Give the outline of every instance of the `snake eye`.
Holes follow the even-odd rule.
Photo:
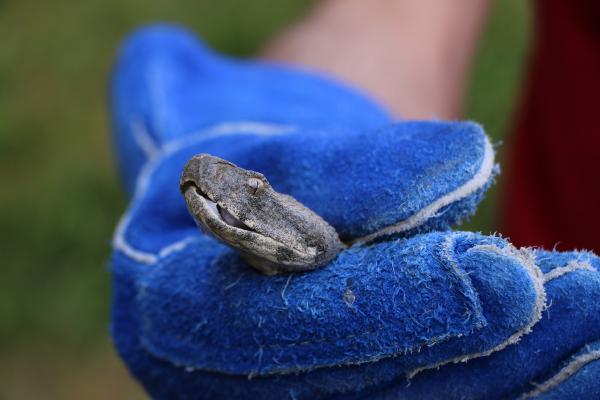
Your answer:
[[[263,181],[257,178],[252,177],[247,180],[247,184],[249,192],[253,195],[257,195],[261,192],[264,187],[264,185]]]

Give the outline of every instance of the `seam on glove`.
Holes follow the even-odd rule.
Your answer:
[[[453,236],[449,236],[444,240],[443,249],[443,254],[447,262],[440,264],[444,266],[448,265],[450,268],[449,276],[459,281],[459,286],[467,288],[473,288],[473,297],[468,296],[465,292],[461,292],[465,302],[467,304],[480,315],[484,316],[479,295],[466,271],[458,267],[457,261],[454,256],[455,253],[454,248],[455,239]]]
[[[137,124],[133,135],[141,150],[148,157],[137,179],[134,195],[129,207],[121,218],[115,231],[112,242],[113,249],[120,251],[129,258],[139,263],[150,265],[155,264],[161,257],[182,249],[197,239],[193,237],[187,237],[161,248],[158,253],[152,253],[139,250],[129,244],[125,238],[125,232],[129,225],[133,208],[145,194],[152,174],[157,166],[160,159],[171,154],[183,148],[191,142],[200,143],[205,140],[221,136],[253,134],[259,136],[267,136],[288,133],[296,128],[292,126],[249,121],[233,121],[220,123],[204,129],[185,135],[181,138],[167,142],[154,153],[149,148],[155,145],[144,124]]]
[[[575,259],[568,262],[566,266],[554,268],[554,269],[544,274],[544,283],[548,282],[561,276],[568,273],[573,272],[577,270],[583,270],[596,271],[588,261],[582,261]]]
[[[600,350],[595,350],[585,354],[583,354],[575,358],[559,371],[558,373],[548,380],[540,384],[532,383],[537,388],[520,396],[519,399],[525,399],[535,397],[551,390],[568,379],[588,364],[596,360],[600,360]]]
[[[150,133],[145,123],[140,119],[135,119],[131,124],[132,135],[136,143],[145,156],[147,162],[155,158],[160,155],[166,155],[182,148],[190,142],[202,141],[204,139],[233,134],[246,133],[251,133],[264,136],[280,134],[290,132],[296,129],[295,126],[252,121],[243,121],[223,122],[185,134],[178,138],[169,141],[163,144],[157,143]]]
[[[145,157],[146,161],[153,159],[157,156],[160,151],[160,147],[155,141],[150,134],[146,126],[139,118],[131,122],[130,127],[133,137],[136,143],[141,150]]]
[[[542,319],[542,313],[546,306],[546,293],[543,285],[544,281],[544,275],[541,270],[535,263],[535,255],[532,250],[524,248],[518,249],[509,244],[505,248],[500,248],[494,245],[478,245],[468,249],[467,252],[476,251],[486,251],[498,254],[503,256],[515,258],[519,261],[519,264],[524,266],[526,272],[531,278],[537,298],[530,322],[521,329],[517,331],[505,341],[490,349],[480,352],[463,355],[436,363],[428,366],[420,367],[408,372],[406,376],[408,380],[412,379],[415,375],[425,370],[437,368],[450,363],[454,363],[465,362],[472,359],[487,356],[506,347],[519,341],[521,337],[531,332],[533,326]]]
[[[380,230],[352,241],[353,244],[367,243],[379,237],[407,231],[417,227],[436,215],[442,208],[448,205],[467,197],[483,187],[492,176],[494,165],[495,153],[487,135],[485,135],[484,155],[479,170],[475,173],[471,179],[458,188],[451,192],[444,195],[417,212],[408,218],[395,224],[386,227]]]

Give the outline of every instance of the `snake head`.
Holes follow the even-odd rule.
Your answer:
[[[312,270],[327,263],[335,257],[344,246],[340,240],[335,229],[315,213],[290,196],[276,192],[271,186],[265,176],[257,172],[243,169],[230,162],[208,154],[201,154],[195,156],[186,163],[180,181],[180,187],[189,211],[203,231],[208,233],[237,250],[249,264],[266,274]]]

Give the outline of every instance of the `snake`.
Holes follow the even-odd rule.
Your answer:
[[[250,266],[267,275],[310,271],[325,265],[335,258],[346,246],[340,239],[335,229],[316,213],[291,196],[274,190],[264,175],[258,172],[241,168],[231,162],[212,155],[203,153],[194,156],[185,163],[180,179],[180,189],[189,212],[201,230],[234,249]]]

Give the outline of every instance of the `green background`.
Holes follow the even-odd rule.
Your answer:
[[[113,165],[108,138],[108,118],[106,109],[107,81],[116,47],[127,32],[141,24],[158,21],[170,21],[184,24],[199,32],[210,45],[221,51],[240,56],[250,56],[267,40],[304,12],[311,3],[306,1],[229,0],[213,1],[165,1],[118,0],[68,1],[0,0],[0,228],[0,251],[2,263],[0,279],[0,399],[67,399],[144,398],[142,392],[130,378],[114,354],[108,334],[110,279],[106,266],[113,229],[126,204]],[[466,118],[481,122],[496,143],[505,137],[517,99],[529,35],[529,11],[527,3],[520,0],[495,1],[471,76]],[[496,230],[495,212],[500,181],[465,228],[491,232]]]

